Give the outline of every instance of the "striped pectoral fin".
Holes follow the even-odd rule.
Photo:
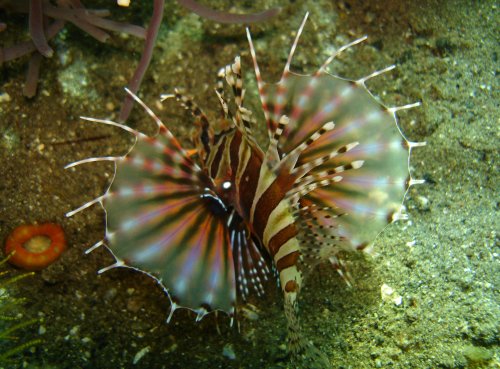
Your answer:
[[[294,128],[283,133],[290,137],[284,144],[309,136],[310,127],[317,127],[325,122],[332,121],[336,124],[333,129],[327,130],[310,143],[301,153],[294,170],[299,174],[304,173],[304,177],[300,178],[294,190],[298,197],[319,208],[332,209],[330,216],[344,215],[340,218],[318,217],[318,225],[313,228],[313,232],[325,236],[317,238],[318,242],[324,242],[326,237],[335,236],[348,242],[333,240],[328,247],[333,253],[340,248],[361,249],[366,248],[390,221],[400,218],[401,205],[408,186],[405,181],[409,175],[408,162],[409,154],[408,143],[401,134],[391,110],[381,105],[369,95],[363,87],[353,82],[342,81],[327,75],[321,75],[317,82],[327,90],[334,92],[328,97],[318,95],[315,101],[319,104],[314,111],[305,109],[294,117],[288,126]],[[324,256],[329,257],[329,252],[323,252]],[[327,210],[321,214],[328,214]]]
[[[236,296],[236,283],[230,239],[227,224],[227,212],[223,204],[210,189],[210,179],[182,152],[172,150],[161,137],[157,139],[141,138],[126,159],[117,163],[115,179],[103,203],[107,214],[107,243],[115,256],[129,265],[157,277],[168,293],[173,303],[172,308],[179,306],[198,311],[200,317],[210,310],[222,310],[229,313],[233,313]]]
[[[372,242],[387,224],[395,220],[405,218],[402,214],[402,202],[408,186],[407,182],[408,172],[407,162],[409,153],[401,145],[393,144],[391,148],[386,148],[384,144],[372,145],[368,142],[360,145],[339,159],[336,164],[331,164],[331,168],[340,163],[347,163],[347,169],[338,174],[340,180],[324,187],[318,187],[305,195],[303,199],[320,207],[331,208],[330,217],[325,216],[330,212],[321,212],[322,217],[317,217],[320,227],[315,228],[319,233],[327,234],[331,231],[337,236],[348,240],[349,248],[362,249]],[[317,169],[324,172],[325,167]],[[339,213],[344,216],[335,218]],[[351,165],[359,162],[363,165]]]
[[[194,310],[203,307],[207,310],[219,309],[231,313],[236,297],[233,258],[226,225],[223,219],[211,209],[213,205],[202,202],[197,193],[185,193],[175,194],[162,194],[157,199],[126,201],[119,197],[111,198],[107,201],[106,208],[108,212],[115,219],[108,226],[110,248],[117,257],[126,261],[129,265],[152,274],[158,278],[177,304]]]

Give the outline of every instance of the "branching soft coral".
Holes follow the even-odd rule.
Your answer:
[[[105,42],[110,36],[107,31],[121,32],[145,39],[145,45],[138,64],[128,87],[135,94],[138,90],[151,60],[156,39],[163,16],[164,6],[164,0],[153,0],[153,12],[150,23],[147,29],[133,24],[117,22],[106,18],[111,12],[104,9],[86,9],[80,0],[56,0],[54,4],[49,0],[0,0],[0,9],[4,9],[10,12],[27,13],[29,17],[29,28],[30,40],[12,46],[0,48],[0,64],[16,59],[25,55],[30,55],[28,70],[23,92],[26,97],[33,97],[36,93],[42,56],[50,58],[53,54],[53,50],[47,42],[61,31],[68,21],[101,42]],[[260,13],[250,14],[236,14],[213,10],[192,0],[177,0],[178,3],[193,12],[205,18],[224,23],[249,23],[267,20],[278,12],[278,9],[271,9]],[[133,101],[128,94],[122,105],[118,121],[124,122],[128,117],[132,108]],[[6,24],[0,21],[0,32],[6,28]]]
[[[123,32],[141,38],[147,38],[147,30],[139,26],[106,19],[109,14],[109,10],[100,10],[86,9],[79,0],[57,0],[56,5],[47,0],[30,0],[14,1],[4,0],[0,2],[0,7],[10,12],[29,14],[29,28],[30,40],[8,47],[0,48],[0,63],[7,62],[29,54],[30,58],[26,81],[23,92],[26,97],[33,97],[36,93],[41,56],[50,57],[54,54],[47,41],[59,33],[68,21],[101,42],[105,42],[110,36],[106,31],[112,31]],[[154,1],[163,4],[164,0]],[[158,10],[162,12],[164,8]]]

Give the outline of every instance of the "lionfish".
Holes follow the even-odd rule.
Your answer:
[[[192,113],[197,127],[193,150],[185,150],[153,111],[136,96],[129,92],[157,124],[159,133],[150,137],[125,125],[108,120],[81,117],[85,120],[120,127],[135,136],[135,143],[125,156],[88,158],[69,164],[67,168],[80,164],[104,160],[115,162],[115,176],[105,194],[68,213],[68,217],[98,202],[106,211],[106,235],[87,252],[106,244],[117,261],[99,272],[125,266],[137,269],[153,276],[164,289],[171,302],[169,322],[175,310],[181,307],[196,311],[198,320],[210,312],[219,310],[234,316],[237,299],[245,300],[251,290],[262,295],[264,282],[273,269],[279,276],[279,283],[284,295],[284,309],[287,320],[289,351],[300,367],[329,367],[328,360],[302,336],[297,315],[297,297],[303,285],[303,273],[322,261],[328,261],[345,277],[339,255],[342,250],[366,250],[386,224],[405,217],[402,202],[409,187],[423,181],[412,179],[409,169],[411,148],[425,144],[409,142],[400,131],[396,118],[396,111],[419,105],[418,103],[397,107],[386,107],[378,102],[364,85],[367,80],[395,67],[389,67],[357,80],[344,79],[328,73],[326,69],[333,59],[348,48],[365,40],[366,36],[338,48],[313,75],[300,75],[290,71],[292,58],[307,18],[307,13],[298,31],[279,82],[275,84],[263,82],[250,32],[246,30],[269,137],[268,147],[263,151],[252,134],[252,126],[257,123],[250,110],[243,106],[244,92],[239,57],[219,71],[216,89],[222,112],[221,125],[227,127],[215,134],[207,117],[189,96],[176,89],[174,94],[162,95],[162,101],[173,97]],[[234,95],[231,105],[225,96],[224,79]]]

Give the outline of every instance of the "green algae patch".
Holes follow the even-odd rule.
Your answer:
[[[484,364],[488,363],[493,357],[493,353],[489,350],[483,347],[473,346],[474,345],[469,345],[464,348],[463,353],[469,364],[471,368],[479,368],[484,367]]]

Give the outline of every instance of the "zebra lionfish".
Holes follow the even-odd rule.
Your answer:
[[[348,48],[365,40],[360,38],[334,52],[313,75],[299,75],[290,71],[291,61],[307,18],[306,14],[295,39],[280,80],[275,85],[262,80],[249,29],[247,34],[269,137],[268,147],[263,151],[252,135],[252,125],[259,123],[243,104],[245,92],[242,81],[239,57],[219,71],[216,92],[221,105],[223,130],[215,135],[207,117],[191,98],[176,89],[174,94],[162,95],[162,101],[173,97],[192,113],[197,127],[194,150],[185,150],[158,117],[136,96],[129,92],[158,125],[158,135],[149,137],[125,125],[103,119],[83,118],[88,121],[120,127],[135,136],[135,144],[125,156],[88,158],[67,166],[104,160],[115,161],[114,179],[105,194],[68,213],[72,215],[96,203],[105,207],[107,221],[105,238],[90,249],[106,245],[116,258],[116,263],[99,271],[103,272],[116,267],[131,266],[154,276],[164,288],[172,303],[168,322],[177,308],[183,307],[196,311],[198,321],[209,312],[219,310],[234,315],[237,298],[245,299],[250,291],[263,292],[262,284],[270,272],[265,260],[272,259],[283,293],[288,329],[289,350],[300,367],[328,367],[328,360],[302,336],[297,316],[297,297],[303,285],[303,273],[322,261],[328,261],[342,274],[342,265],[338,257],[340,250],[366,250],[386,224],[404,218],[402,202],[409,187],[422,181],[413,179],[408,171],[411,148],[425,144],[409,142],[400,131],[396,119],[396,112],[419,104],[390,108],[378,103],[365,86],[367,80],[395,67],[389,67],[357,80],[348,80],[329,74],[326,69],[333,59]],[[224,92],[224,79],[232,91],[234,102],[229,103]]]

